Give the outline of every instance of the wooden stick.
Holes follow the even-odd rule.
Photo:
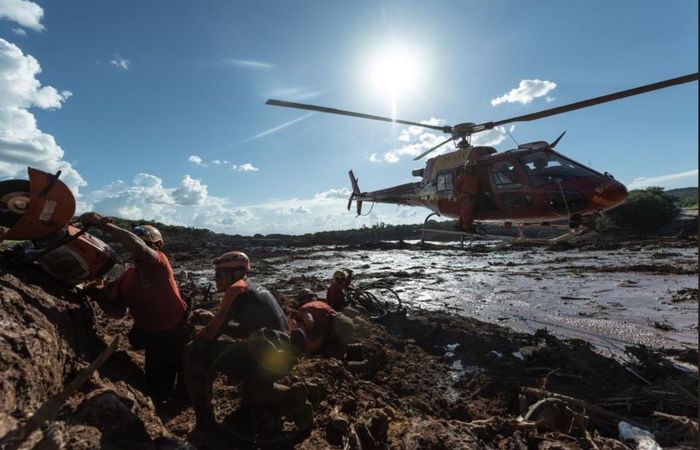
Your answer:
[[[662,412],[654,411],[652,414],[653,416],[665,419],[680,425],[686,428],[697,438],[700,432],[700,428],[697,421],[687,417],[668,414]]]
[[[90,377],[95,370],[99,369],[114,352],[118,345],[120,337],[118,334],[112,341],[109,346],[104,349],[90,365],[81,371],[79,375],[60,392],[43,403],[30,418],[0,439],[0,447],[14,450],[33,432],[42,426],[45,422],[53,419],[59,412],[66,400],[78,390]]]
[[[540,389],[528,387],[521,387],[522,392],[538,398],[545,398],[549,397],[556,398],[576,406],[590,413],[617,421],[624,421],[640,428],[644,428],[644,427],[630,419],[624,417],[594,405],[587,403],[582,400],[556,393],[555,393]]]

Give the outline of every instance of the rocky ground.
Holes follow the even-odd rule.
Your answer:
[[[215,410],[223,427],[207,434],[194,431],[194,415],[184,397],[157,409],[143,393],[143,354],[132,350],[123,338],[105,364],[62,404],[56,415],[45,415],[44,402],[60,393],[113,339],[129,330],[130,321],[107,318],[95,304],[93,291],[68,290],[35,269],[4,265],[0,277],[0,434],[3,448],[247,448],[442,449],[471,448],[519,449],[636,448],[636,444],[620,440],[621,421],[650,431],[661,447],[695,448],[698,438],[698,354],[695,348],[668,350],[637,347],[627,349],[626,361],[600,354],[589,344],[580,340],[560,340],[543,330],[524,335],[502,327],[442,312],[395,309],[374,321],[363,313],[355,319],[359,344],[347,361],[316,357],[301,360],[282,384],[303,384],[314,407],[314,422],[310,429],[299,430],[281,414],[240,408],[238,390],[219,377],[215,383]],[[286,309],[294,308],[293,293],[304,287],[323,291],[327,280],[301,274],[279,274],[267,260],[290,252],[282,244],[233,240],[195,242],[191,239],[173,240],[167,249],[178,271],[208,268],[212,257],[235,246],[248,251],[257,265],[257,276],[274,292]],[[202,308],[216,308],[216,300],[203,287],[183,281],[182,290]],[[673,302],[698,302],[697,289],[676,291]],[[381,252],[401,244],[371,244],[351,247]],[[20,433],[29,429],[32,413],[45,419],[34,433]],[[619,242],[559,245],[570,251],[572,245],[620,246]],[[697,245],[697,241],[683,242],[676,245]]]

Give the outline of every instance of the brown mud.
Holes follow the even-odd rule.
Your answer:
[[[194,415],[184,395],[157,409],[143,393],[143,353],[132,350],[124,338],[111,358],[66,403],[58,414],[19,445],[3,442],[5,448],[241,448],[448,449],[471,448],[518,449],[635,449],[635,443],[621,443],[618,428],[621,420],[650,431],[662,447],[694,448],[698,440],[698,373],[684,367],[698,364],[696,348],[676,349],[627,348],[625,360],[602,355],[583,340],[560,340],[542,329],[533,334],[517,333],[507,328],[439,311],[401,310],[371,321],[363,312],[356,318],[357,342],[346,361],[319,357],[302,359],[281,383],[289,386],[303,384],[314,409],[313,425],[300,431],[282,413],[241,407],[238,390],[221,377],[216,379],[214,408],[223,426],[205,433],[194,430]],[[4,267],[0,282],[0,437],[20,426],[49,398],[56,394],[116,336],[128,332],[131,321],[108,318],[85,292],[66,289],[33,268]],[[249,248],[250,242],[222,241],[205,244],[174,240],[167,249],[177,271],[209,269],[211,257],[235,246],[248,251],[256,266],[256,278],[273,291],[286,309],[294,308],[293,294],[303,287],[323,291],[327,281],[310,275],[277,272],[271,257],[305,258],[306,248],[288,248],[283,241]],[[698,242],[652,241],[584,243],[599,250],[655,246],[661,253]],[[415,245],[400,242],[328,247],[326,251],[418,249]],[[217,302],[201,286],[185,283],[181,287],[201,307],[213,309]],[[675,292],[673,302],[697,302],[697,288]],[[654,268],[626,266],[627,270],[667,271],[662,255]],[[563,244],[549,248],[553,253],[575,244]],[[489,252],[489,248],[481,246],[464,251]],[[526,246],[517,245],[509,249],[519,251]],[[572,267],[571,271],[595,269]],[[528,421],[518,420],[529,412]]]

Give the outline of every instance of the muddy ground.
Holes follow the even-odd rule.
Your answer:
[[[240,408],[238,390],[219,377],[215,384],[215,409],[223,427],[207,434],[194,431],[194,415],[184,396],[158,409],[143,393],[143,354],[132,350],[124,338],[111,358],[61,407],[60,412],[20,444],[20,448],[287,448],[437,449],[474,448],[518,449],[635,448],[635,444],[620,441],[619,425],[621,420],[650,431],[662,447],[695,448],[698,437],[698,358],[697,345],[668,349],[637,346],[627,348],[623,358],[602,354],[587,341],[562,339],[542,329],[530,334],[445,311],[411,307],[401,310],[385,289],[377,294],[391,312],[373,321],[364,312],[355,318],[359,345],[346,361],[316,357],[301,360],[282,384],[303,384],[314,407],[314,423],[310,429],[299,430],[281,414]],[[0,395],[0,436],[17,429],[49,398],[57,393],[115,337],[129,330],[130,320],[115,320],[104,315],[87,292],[66,289],[32,268],[5,267],[0,280]],[[256,279],[272,290],[287,310],[294,307],[293,294],[303,287],[324,292],[328,279],[313,272],[280,271],[279,258],[302,258],[318,250],[239,241],[201,242],[174,239],[167,249],[178,273],[208,271],[211,258],[234,247],[248,251],[256,268]],[[581,242],[548,248],[553,259],[583,250],[607,252],[653,245],[672,253],[674,248],[697,248],[697,241],[666,240],[662,242]],[[420,258],[421,246],[404,243],[373,243],[329,248],[329,252],[361,251],[378,255],[397,250],[413,252]],[[207,295],[203,284],[183,281],[182,290],[202,308],[215,309],[217,298]],[[651,267],[630,262],[623,267],[630,272],[657,270],[689,270],[697,275],[697,265],[677,267],[661,258]],[[670,301],[685,305],[698,302],[697,285],[673,291]],[[464,251],[489,253],[493,248],[476,246]],[[504,251],[523,252],[528,246],[511,246]],[[388,286],[401,287],[395,273]],[[5,438],[4,447],[18,447]],[[411,303],[403,292],[404,307]]]

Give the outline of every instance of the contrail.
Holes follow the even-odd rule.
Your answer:
[[[238,142],[237,144],[240,144],[252,141],[274,133],[294,124],[299,122],[305,119],[315,113],[311,112],[293,120],[270,129],[262,132],[253,136],[246,138]]]

